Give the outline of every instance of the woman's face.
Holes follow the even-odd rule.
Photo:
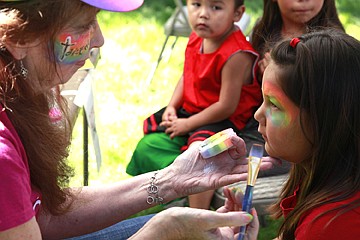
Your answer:
[[[255,118],[259,123],[259,131],[262,135],[265,141],[265,149],[270,156],[275,157],[295,163],[299,163],[308,157],[311,149],[311,145],[303,133],[300,123],[300,110],[285,94],[281,88],[277,76],[279,76],[279,67],[271,61],[264,73],[262,89],[263,93],[263,102],[259,109],[255,112]]]
[[[44,88],[50,88],[56,85],[66,83],[74,74],[77,70],[84,66],[86,60],[89,59],[91,48],[100,47],[104,44],[104,39],[95,14],[92,18],[83,13],[83,15],[75,19],[56,36],[54,47],[54,55],[55,59],[47,54],[47,51],[49,43],[40,44],[34,48],[29,49],[26,59],[26,66],[29,70],[29,75],[36,79],[40,76],[44,79],[50,79],[49,86]],[[56,73],[54,67],[54,61],[57,67]],[[41,52],[45,54],[38,54]]]

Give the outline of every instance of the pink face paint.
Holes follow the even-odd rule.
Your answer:
[[[268,81],[264,81],[263,88],[264,95],[268,102],[266,110],[266,115],[271,121],[275,126],[288,126],[293,120],[297,118],[298,112],[298,108],[290,100],[281,89],[277,85],[273,83]]]
[[[199,149],[200,153],[203,157],[204,158],[209,158],[218,154],[228,149],[233,145],[231,141],[231,136],[235,135],[235,132],[230,128],[228,129],[227,129],[217,133],[203,141],[200,145]]]
[[[80,60],[84,60],[88,54],[90,50],[90,43],[92,32],[90,30],[85,33],[80,35],[65,33],[59,35],[57,40],[55,43],[55,50],[56,60],[61,63],[67,64],[71,64]]]

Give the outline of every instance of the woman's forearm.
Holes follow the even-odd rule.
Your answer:
[[[132,215],[157,204],[155,198],[159,199],[162,198],[164,203],[173,200],[179,196],[173,189],[172,179],[176,176],[171,170],[161,170],[156,174],[155,179],[151,180],[154,176],[154,172],[143,174],[108,186],[84,187],[78,190],[74,189],[76,197],[71,207],[71,211],[65,215],[46,217],[38,220],[44,236],[51,238],[52,236],[61,237],[67,237],[74,236],[75,233],[80,234],[96,231],[116,223],[127,218]],[[152,188],[158,188],[158,194],[147,192],[152,181]],[[154,201],[151,205],[152,200]]]

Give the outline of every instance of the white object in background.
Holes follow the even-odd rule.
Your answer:
[[[93,142],[97,165],[97,170],[99,171],[101,166],[102,160],[101,152],[98,134],[96,128],[95,120],[94,99],[92,87],[92,80],[91,82],[93,68],[86,71],[89,71],[85,78],[81,83],[78,89],[78,91],[75,98],[74,99],[74,104],[81,108],[82,107],[84,107],[85,113],[87,118],[88,126],[90,130]]]

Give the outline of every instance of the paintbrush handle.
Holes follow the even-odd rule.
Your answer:
[[[253,190],[254,186],[248,185],[246,187],[245,193],[242,204],[242,211],[244,211],[248,213],[250,212],[252,205]],[[245,238],[246,226],[241,226],[240,229],[238,240],[242,240]]]

